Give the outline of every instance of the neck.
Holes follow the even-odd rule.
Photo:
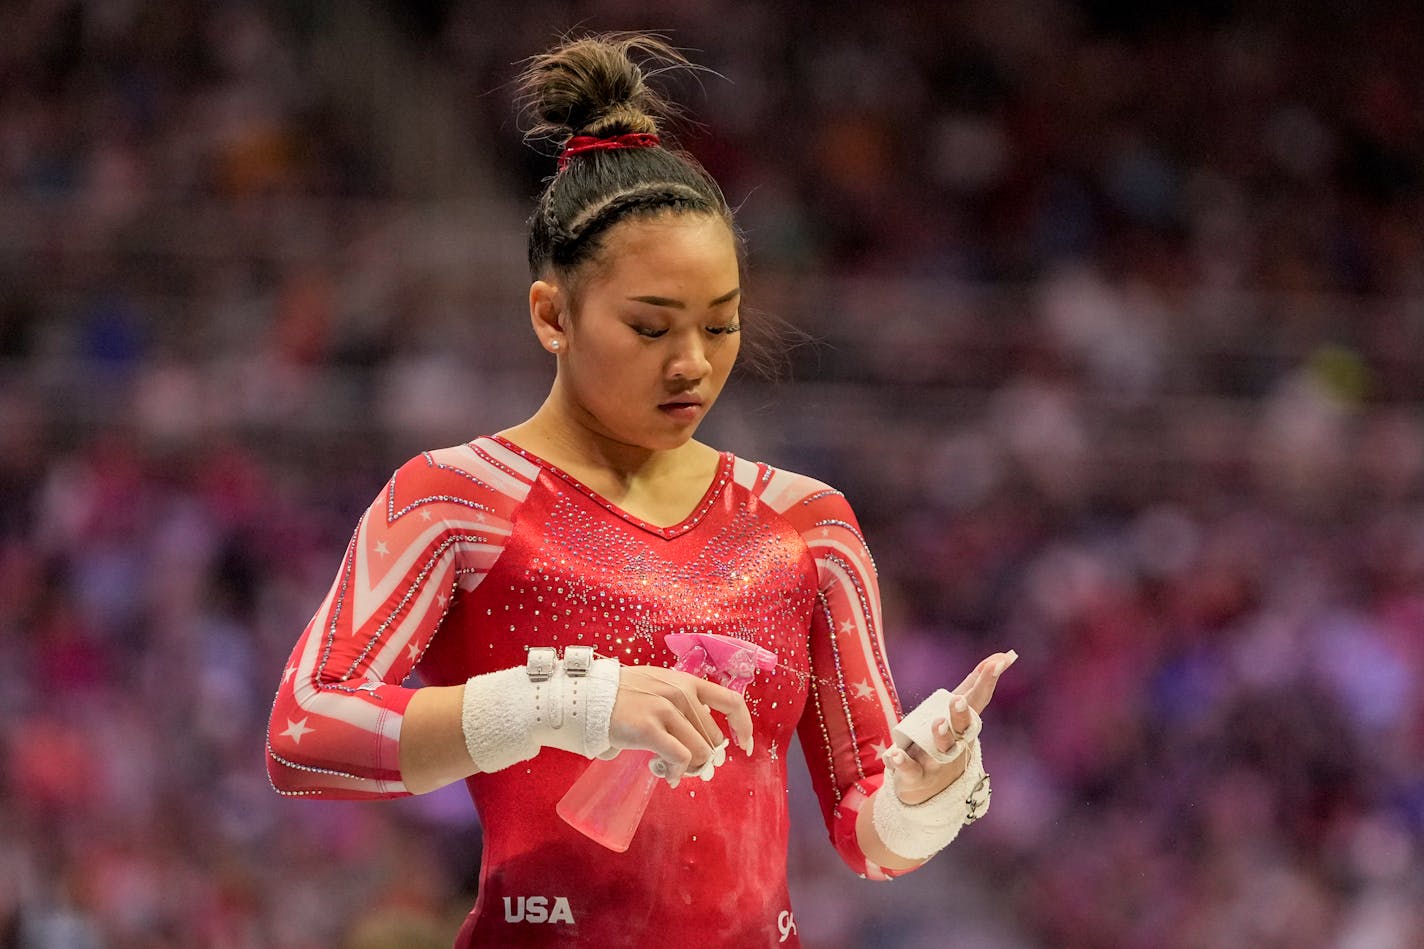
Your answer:
[[[603,472],[625,486],[640,478],[666,471],[689,447],[698,444],[690,440],[674,448],[659,450],[624,442],[603,431],[596,421],[576,407],[564,405],[555,391],[550,396],[535,414],[525,422],[510,429],[504,434],[537,454],[565,467],[586,466]]]

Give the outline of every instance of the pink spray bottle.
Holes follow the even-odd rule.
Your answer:
[[[557,813],[574,828],[603,846],[618,852],[626,851],[646,809],[656,784],[662,780],[653,770],[655,755],[652,751],[628,749],[611,759],[595,759],[556,806]],[[753,643],[731,637],[707,633],[673,633],[665,635],[665,643],[678,658],[673,668],[714,680],[743,694],[757,671],[771,670],[776,664],[777,655]]]

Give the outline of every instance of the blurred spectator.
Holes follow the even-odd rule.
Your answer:
[[[478,881],[479,828],[458,794],[377,806],[289,803],[266,787],[258,744],[283,659],[322,595],[354,519],[394,465],[415,451],[499,427],[534,406],[543,369],[525,331],[521,215],[550,162],[521,148],[507,95],[514,63],[577,22],[590,30],[663,24],[710,69],[682,137],[742,204],[752,254],[747,295],[820,339],[789,354],[798,386],[742,381],[711,420],[728,448],[816,474],[850,492],[880,563],[893,662],[904,698],[914,701],[986,649],[1013,646],[1023,657],[996,698],[995,808],[931,866],[887,888],[836,871],[801,783],[791,873],[801,935],[814,945],[1409,947],[1424,943],[1424,228],[1424,14],[1418,4],[1219,4],[1155,7],[1034,0],[882,4],[871,16],[842,4],[524,2],[498,14],[469,0],[417,5],[202,2],[101,4],[54,0],[0,9],[0,666],[0,801],[0,947],[346,947],[448,945]]]

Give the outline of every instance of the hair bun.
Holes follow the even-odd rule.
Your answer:
[[[666,117],[672,110],[666,101],[646,84],[646,77],[674,69],[691,67],[687,59],[660,38],[643,34],[618,33],[588,36],[570,40],[549,51],[531,58],[520,80],[520,92],[535,123],[528,133],[529,138],[549,137],[561,144],[577,134],[601,138],[629,133],[658,133],[657,117]]]

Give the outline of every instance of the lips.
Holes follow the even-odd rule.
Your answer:
[[[658,405],[659,410],[680,421],[688,421],[695,420],[701,413],[703,409],[703,404],[701,399],[694,395],[685,395],[666,400]]]
[[[686,392],[678,393],[665,399],[660,403],[660,407],[693,405],[700,406],[704,403],[702,397],[691,390]]]

